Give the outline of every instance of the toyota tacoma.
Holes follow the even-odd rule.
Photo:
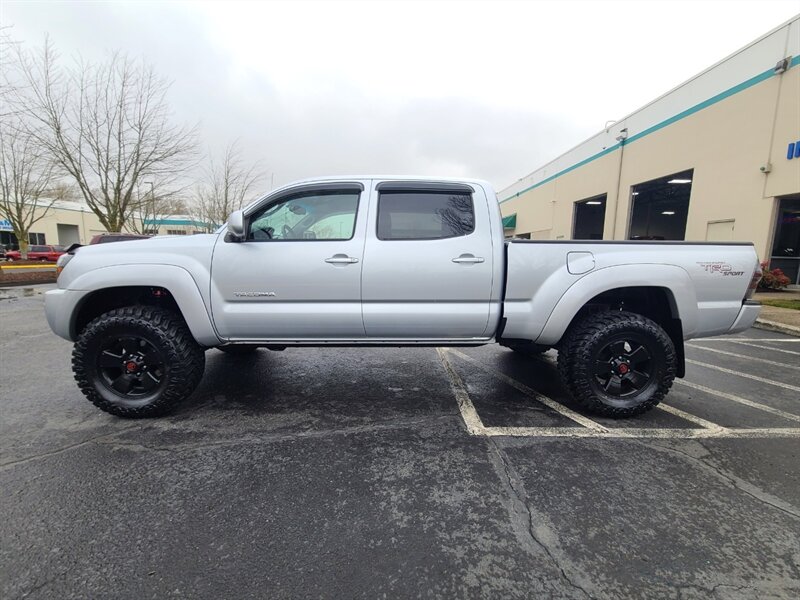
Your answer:
[[[469,346],[497,343],[519,353],[534,354],[556,347],[560,377],[577,404],[589,412],[612,417],[631,417],[655,407],[669,391],[674,378],[684,376],[684,340],[740,332],[752,326],[761,307],[750,299],[761,275],[755,247],[749,243],[712,243],[645,241],[505,240],[500,209],[493,187],[484,181],[398,177],[355,177],[310,179],[279,188],[233,214],[216,233],[74,248],[58,260],[58,287],[45,294],[45,311],[52,331],[73,343],[72,365],[79,388],[100,409],[122,417],[146,417],[164,414],[190,395],[202,377],[207,348],[242,355],[261,347],[279,351],[288,347]]]

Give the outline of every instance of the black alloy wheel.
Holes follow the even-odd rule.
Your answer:
[[[101,342],[100,351],[97,356],[97,375],[100,383],[104,385],[111,391],[131,400],[140,400],[144,397],[158,392],[166,382],[167,372],[163,355],[154,344],[143,337],[131,335],[110,335]]]
[[[654,375],[654,366],[653,357],[647,346],[647,342],[636,335],[624,335],[619,339],[612,341],[603,346],[598,352],[595,359],[595,385],[603,392],[613,397],[626,398],[638,393],[649,385]]]

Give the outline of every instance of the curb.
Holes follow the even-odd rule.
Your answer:
[[[786,334],[794,336],[800,336],[800,327],[798,327],[769,320],[763,319],[757,319],[753,326],[754,328]]]
[[[47,269],[55,269],[56,267],[55,263],[51,263],[49,262],[42,262],[39,264],[13,265],[14,264],[4,264],[0,267],[4,270],[13,270],[34,269],[38,270]]]

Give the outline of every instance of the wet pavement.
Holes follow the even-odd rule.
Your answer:
[[[532,360],[495,346],[465,349],[292,349],[240,358],[209,350],[205,378],[191,400],[171,417],[129,422],[99,412],[77,391],[69,367],[71,345],[49,333],[40,296],[0,301],[0,595],[4,598],[299,598],[520,598],[543,597],[588,598],[797,598],[800,591],[800,338],[755,329],[734,337],[692,341],[687,347],[687,379],[676,383],[663,406],[634,420],[614,421],[582,414],[569,402],[555,375],[553,352]]]

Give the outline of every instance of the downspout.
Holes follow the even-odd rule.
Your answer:
[[[612,215],[611,219],[612,229],[612,240],[616,239],[616,225],[621,186],[621,174],[622,170],[625,144],[628,134],[627,128],[620,129],[620,132],[616,139],[619,142],[620,150],[618,165],[618,170],[615,189],[615,197],[612,209]]]
[[[791,57],[787,55],[789,47],[791,27],[788,27],[783,54],[784,58],[776,64],[773,70],[778,79],[777,87],[767,154],[767,163],[760,168],[764,174],[762,192],[762,199],[768,198],[767,189],[772,160],[772,154],[776,131],[778,114],[784,77],[782,76],[791,66]],[[776,197],[772,197],[771,208],[771,213],[764,252],[760,259],[771,263],[774,240],[777,228],[777,221],[780,210],[780,200]]]

